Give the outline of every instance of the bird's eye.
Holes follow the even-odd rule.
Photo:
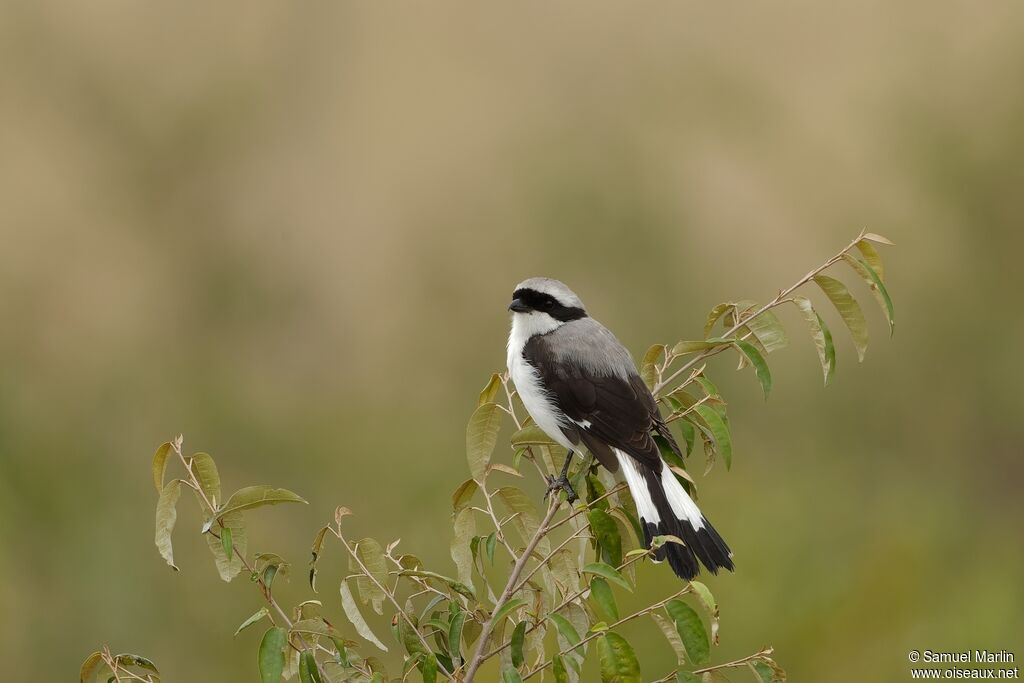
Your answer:
[[[548,299],[544,301],[543,306],[545,309],[549,309],[553,307],[554,303],[554,301],[550,299]]]

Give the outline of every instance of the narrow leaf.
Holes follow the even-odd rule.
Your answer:
[[[676,655],[678,664],[682,665],[686,663],[686,652],[681,638],[673,622],[660,614],[652,612],[651,617],[659,627],[666,639],[669,643]]]
[[[284,651],[287,640],[286,632],[283,628],[272,627],[265,632],[259,647],[258,662],[262,683],[279,683],[283,672],[285,662]]]
[[[204,452],[198,452],[193,455],[190,460],[192,473],[196,476],[203,490],[211,501],[218,505],[222,501],[221,490],[221,483],[218,471],[212,456]]]
[[[812,336],[823,372],[825,386],[830,383],[835,371],[835,352],[830,331],[824,321],[817,313],[808,299],[800,296],[795,296],[792,301],[800,310],[811,331]]]
[[[460,582],[472,586],[473,556],[470,546],[471,540],[475,535],[476,527],[474,513],[471,508],[467,507],[458,511],[454,516],[454,532],[450,546],[450,554],[456,565]]]
[[[594,562],[583,567],[583,572],[597,575],[621,586],[630,592],[634,591],[632,585],[624,578],[620,572],[613,567],[603,562]]]
[[[468,479],[461,484],[452,494],[452,499],[453,511],[456,512],[469,505],[479,486],[474,479]]]
[[[460,609],[452,618],[448,630],[448,635],[449,647],[452,658],[457,661],[461,659],[461,645],[462,633],[466,617],[466,613]]]
[[[386,596],[382,587],[386,584],[388,575],[387,565],[383,549],[379,542],[372,538],[364,538],[356,543],[355,552],[364,567],[373,581],[360,581],[360,588],[364,601],[368,599],[372,603],[374,611],[378,614],[382,614],[382,606]],[[356,564],[352,570],[356,572]]]
[[[814,277],[815,282],[829,298],[844,321],[850,333],[857,351],[859,361],[863,361],[868,342],[868,326],[861,307],[842,282],[822,274]]]
[[[507,668],[502,671],[502,683],[522,683],[522,679],[518,671],[514,669],[509,669]]]
[[[768,353],[782,348],[787,345],[788,341],[785,331],[777,317],[771,310],[767,310],[754,317],[743,320],[745,324]]]
[[[864,233],[861,237],[861,239],[892,246],[895,244],[887,238],[881,235],[874,233]]]
[[[754,369],[761,386],[766,401],[772,386],[772,379],[769,367],[764,357],[758,349],[752,344],[747,341],[741,340],[737,340],[736,345],[739,350],[748,361]]]
[[[639,663],[635,653],[630,645],[622,636],[614,632],[608,632],[597,640],[601,669],[602,683],[642,683]]]
[[[501,606],[492,616],[492,621],[494,624],[498,624],[512,611],[528,604],[527,601],[521,598],[517,598],[508,601]]]
[[[233,552],[233,557],[229,559],[224,549],[222,541],[211,533],[205,534],[207,545],[213,556],[221,579],[227,582],[231,581],[242,569],[241,556],[245,555],[247,548],[247,533],[243,514],[239,512],[219,516],[219,525],[221,529],[230,529]]]
[[[653,344],[647,351],[642,358],[640,366],[641,369],[640,374],[644,382],[649,388],[653,388],[657,381],[657,364],[665,352],[666,348],[664,344]]]
[[[423,683],[436,683],[438,671],[438,661],[434,653],[428,653],[423,662],[421,673],[423,679]]]
[[[382,651],[387,652],[388,648],[377,638],[371,630],[360,612],[349,587],[347,581],[343,580],[340,585],[340,592],[343,609],[349,621],[353,625],[360,636],[374,645]]]
[[[676,671],[676,683],[702,683],[701,678],[690,672],[684,671]]]
[[[171,450],[172,446],[170,442],[163,442],[157,449],[154,455],[152,463],[152,470],[155,487],[158,493],[162,491],[164,485],[163,482],[166,470],[167,462],[167,458]]]
[[[604,510],[597,508],[593,508],[587,514],[591,529],[600,546],[603,560],[611,566],[619,566],[622,562],[621,540],[618,528],[613,518]]]
[[[268,616],[269,612],[267,607],[261,607],[259,610],[242,622],[234,634],[236,636],[244,630]]]
[[[230,528],[226,527],[221,529],[221,534],[220,532],[222,547],[229,562],[233,559],[233,554],[232,533]]]
[[[706,423],[716,444],[717,448],[723,459],[727,469],[731,468],[732,452],[731,436],[728,427],[721,414],[712,407],[706,404],[696,404],[693,409]]]
[[[670,600],[665,606],[666,610],[675,622],[675,626],[684,645],[690,661],[698,665],[702,665],[707,662],[710,652],[710,645],[705,627],[698,614],[684,602],[677,600]]]
[[[281,488],[276,488],[265,485],[244,487],[233,493],[221,510],[217,512],[219,516],[263,506],[287,503],[308,503],[294,492]]]
[[[500,411],[497,405],[493,403],[486,403],[477,408],[467,425],[466,440],[467,459],[472,477],[479,482],[483,481],[486,469],[495,446],[501,419]]]
[[[546,617],[554,623],[558,631],[571,647],[580,643],[581,639],[578,632],[571,622],[567,618],[560,614],[556,613],[551,613]]]
[[[856,245],[866,263],[872,267],[878,275],[880,279],[884,281],[884,265],[879,253],[869,241],[861,240]]]
[[[176,521],[176,505],[180,496],[180,480],[175,479],[164,486],[159,497],[156,509],[155,538],[155,543],[160,554],[175,571],[179,570],[174,563],[171,537]]]
[[[556,655],[553,659],[553,664],[552,669],[555,680],[556,683],[569,683],[569,677],[562,655]]]
[[[732,307],[732,303],[720,303],[711,309],[707,317],[704,327],[704,337],[709,338],[715,325],[722,316]]]
[[[535,424],[531,424],[522,428],[512,435],[510,442],[514,448],[518,448],[526,446],[535,445],[556,446],[557,444],[539,427]]]
[[[496,373],[492,374],[488,382],[479,394],[478,407],[493,402],[502,386],[501,377]]]
[[[591,592],[591,597],[597,605],[605,617],[612,621],[618,621],[619,615],[613,592],[606,580],[600,577],[595,577],[591,582],[590,586]]]
[[[301,683],[322,683],[319,671],[316,662],[314,652],[307,650],[302,652],[300,656],[299,674]]]
[[[527,622],[524,620],[518,623],[514,629],[510,641],[512,665],[518,669],[523,664],[524,658],[523,648],[525,640],[525,633]]]
[[[868,286],[872,294],[886,315],[890,330],[890,336],[894,330],[894,307],[889,293],[876,272],[867,264],[848,253],[844,253],[843,258],[862,278]]]

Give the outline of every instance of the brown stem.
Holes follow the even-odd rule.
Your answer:
[[[771,301],[761,307],[752,314],[736,322],[734,326],[721,335],[724,338],[734,334],[751,320],[772,308],[779,305],[795,290],[808,282],[821,272],[843,259],[843,255],[855,247],[857,243],[863,238],[863,230],[855,239],[839,252],[831,257],[824,263],[806,274],[795,283],[781,292]],[[699,362],[730,347],[726,344],[702,352],[673,372],[654,387],[652,393],[656,395],[685,371]]]
[[[513,594],[519,579],[528,561],[539,542],[549,531],[548,525],[558,509],[559,503],[556,496],[552,496],[549,502],[547,511],[537,530],[516,562],[502,593],[482,628],[474,654],[468,665],[464,682],[471,683],[485,658],[484,653],[486,647],[495,626],[494,615],[506,604]]]

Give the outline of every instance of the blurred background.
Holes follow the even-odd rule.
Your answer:
[[[737,553],[738,573],[708,580],[723,608],[721,662],[771,643],[793,681],[907,681],[909,649],[1019,648],[1024,634],[1021,363],[1021,215],[1024,208],[1024,6],[1010,2],[651,4],[350,4],[69,3],[13,0],[0,9],[0,357],[0,656],[18,680],[72,680],[82,659],[99,644],[152,656],[170,681],[253,681],[258,633],[230,634],[260,603],[249,582],[220,583],[201,538],[191,501],[183,497],[175,547],[180,573],[171,572],[153,547],[150,458],[157,444],[182,431],[188,449],[212,452],[227,487],[267,482],[297,490],[312,504],[253,513],[250,547],[285,554],[297,567],[284,599],[306,598],[304,569],[312,536],[338,503],[353,508],[352,533],[377,535],[449,571],[450,492],[465,476],[464,425],[489,374],[503,366],[509,296],[516,281],[539,273],[565,279],[638,357],[651,342],[699,336],[706,310],[723,299],[767,299],[867,228],[897,242],[883,251],[898,321],[894,339],[857,279],[839,269],[868,311],[873,341],[862,366],[835,315],[839,374],[828,389],[798,315],[785,313],[791,347],[770,357],[777,385],[767,404],[751,374],[723,361],[710,369],[730,403],[737,454],[732,472],[717,469],[701,483],[702,505]],[[672,667],[670,649],[645,625],[630,629],[651,679]],[[329,547],[319,585],[329,614],[343,622],[335,589],[343,562]],[[645,570],[647,596],[663,595],[675,585],[662,567]]]

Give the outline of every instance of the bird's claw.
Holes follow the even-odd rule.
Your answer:
[[[557,477],[549,475],[545,477],[548,483],[548,487],[544,497],[546,499],[551,494],[560,490],[565,492],[567,497],[567,501],[571,504],[578,500],[578,497],[567,477],[563,475]]]

